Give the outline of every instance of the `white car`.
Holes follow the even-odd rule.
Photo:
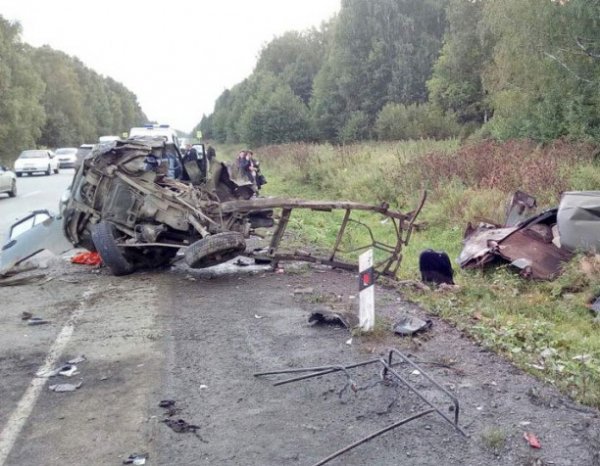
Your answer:
[[[58,162],[59,168],[73,168],[75,167],[77,148],[58,148],[54,153],[57,158],[58,158]]]
[[[0,193],[7,193],[11,197],[15,197],[17,194],[16,177],[14,173],[4,166],[0,166]]]
[[[58,159],[54,155],[52,151],[45,149],[41,150],[24,150],[19,156],[14,165],[14,171],[18,178],[24,174],[43,173],[46,175],[50,175],[53,173],[59,173]]]

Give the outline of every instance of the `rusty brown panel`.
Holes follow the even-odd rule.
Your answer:
[[[561,271],[562,263],[569,260],[572,256],[572,254],[562,249],[557,248],[554,244],[545,242],[537,233],[523,229],[515,232],[500,242],[496,253],[505,259],[512,262],[518,259],[527,259],[531,264],[531,278],[547,280],[556,276]]]

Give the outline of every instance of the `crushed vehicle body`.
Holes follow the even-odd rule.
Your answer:
[[[64,234],[73,245],[97,252],[115,276],[127,274],[139,268],[159,267],[170,263],[181,249],[186,264],[193,268],[209,267],[232,259],[246,250],[246,239],[258,228],[275,228],[268,248],[254,255],[274,263],[281,260],[306,260],[354,270],[357,265],[339,259],[339,255],[349,252],[342,249],[344,233],[351,222],[368,230],[372,242],[354,250],[373,247],[380,252],[377,269],[380,274],[395,275],[400,264],[402,246],[407,244],[416,217],[425,200],[424,195],[415,214],[409,216],[390,209],[387,204],[372,205],[349,202],[330,202],[293,199],[256,197],[256,187],[249,180],[237,178],[227,164],[218,162],[209,167],[206,158],[180,154],[178,146],[161,138],[142,137],[114,142],[97,147],[85,160],[75,176],[63,212]],[[321,211],[344,210],[345,214],[333,249],[320,258],[304,251],[281,252],[280,245],[292,211],[297,208]],[[351,216],[354,211],[369,211],[387,217],[394,232],[393,245],[377,241],[367,225]]]

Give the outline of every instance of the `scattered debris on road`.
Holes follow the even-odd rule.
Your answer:
[[[36,284],[44,282],[47,278],[47,274],[32,274],[34,275],[24,276],[25,277],[4,278],[0,279],[0,286],[21,286],[25,285]]]
[[[176,433],[190,433],[188,432],[194,433],[201,428],[196,425],[190,424],[186,421],[182,419],[176,419],[178,420],[170,419],[165,419],[160,422],[167,424],[166,425],[169,427]]]
[[[17,266],[13,266],[10,268],[1,272],[0,273],[0,278],[8,278],[20,274],[38,269],[38,265],[26,264],[21,264]]]
[[[532,448],[539,449],[541,448],[541,445],[537,437],[533,433],[529,432],[525,432],[523,436],[524,438]]]
[[[351,329],[358,325],[358,318],[354,314],[347,312],[336,312],[332,310],[320,309],[311,313],[308,318],[308,323],[313,326],[337,326]]]
[[[123,460],[123,464],[144,465],[146,464],[146,460],[150,457],[148,453],[140,454],[135,453],[131,455],[127,458],[128,459]]]
[[[71,377],[74,375],[78,374],[77,370],[77,366],[73,364],[74,365],[67,365],[60,369],[57,375],[61,375],[67,377]]]
[[[410,336],[420,332],[426,331],[432,327],[432,321],[428,319],[424,320],[414,316],[407,316],[409,315],[403,317],[397,322],[392,326],[392,330],[397,334],[403,336]]]
[[[71,258],[71,262],[76,264],[87,265],[98,266],[102,264],[102,260],[98,252],[91,252],[87,251],[85,252],[79,253]]]
[[[159,403],[159,407],[166,409],[164,415],[170,417],[174,416],[182,411],[181,410],[180,408],[175,407],[176,402],[177,401],[168,399],[166,400],[161,400]]]
[[[350,370],[359,367],[373,365],[381,366],[380,376],[383,382],[400,384],[408,389],[430,407],[400,421],[396,422],[341,449],[324,459],[318,462],[314,466],[323,465],[356,447],[395,428],[421,417],[435,412],[453,426],[455,430],[463,435],[468,436],[459,424],[459,414],[460,408],[458,399],[439,384],[419,366],[405,355],[396,349],[392,348],[388,351],[387,358],[377,358],[357,363],[346,365],[333,365],[314,367],[286,369],[254,373],[255,377],[290,374],[296,374],[295,376],[273,383],[274,387],[322,376],[342,372],[346,378],[346,384],[339,394],[343,393],[349,386],[355,392],[361,389],[351,377]],[[438,396],[433,402],[426,395],[432,390],[421,391],[398,372],[395,368],[399,363],[394,361],[394,356],[400,360],[400,364],[406,364],[414,369],[413,374],[417,373],[430,383],[432,389],[438,392],[452,403],[450,411],[454,413],[453,420],[447,414],[449,406],[442,407]]]
[[[71,384],[67,383],[63,384],[57,384],[51,385],[48,387],[50,391],[59,392],[72,392],[78,389],[82,386],[83,382],[79,382],[78,384]]]
[[[66,362],[69,364],[77,364],[83,362],[87,360],[85,356],[86,355],[80,355]]]
[[[79,374],[78,369],[75,363],[80,363],[86,360],[85,356],[81,355],[68,361],[53,369],[47,370],[40,370],[36,373],[36,377],[45,378],[60,376],[71,377],[75,375]]]
[[[27,320],[27,325],[32,326],[34,326],[48,324],[51,322],[48,320],[44,319],[40,317],[32,317]]]

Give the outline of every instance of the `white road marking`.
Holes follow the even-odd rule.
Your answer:
[[[4,465],[18,437],[31,413],[44,386],[47,380],[45,377],[34,377],[30,383],[26,391],[8,420],[4,428],[0,434],[0,466]],[[85,302],[93,292],[91,288],[84,292],[83,296],[84,300],[80,304],[78,308],[74,311],[65,325],[61,330],[49,351],[44,363],[37,372],[47,372],[55,367],[62,356],[63,351],[68,343],[74,331],[75,322],[81,317],[85,309]]]
[[[22,195],[19,197],[24,198],[31,197],[41,193],[43,191],[36,190],[38,191],[33,191]]]

